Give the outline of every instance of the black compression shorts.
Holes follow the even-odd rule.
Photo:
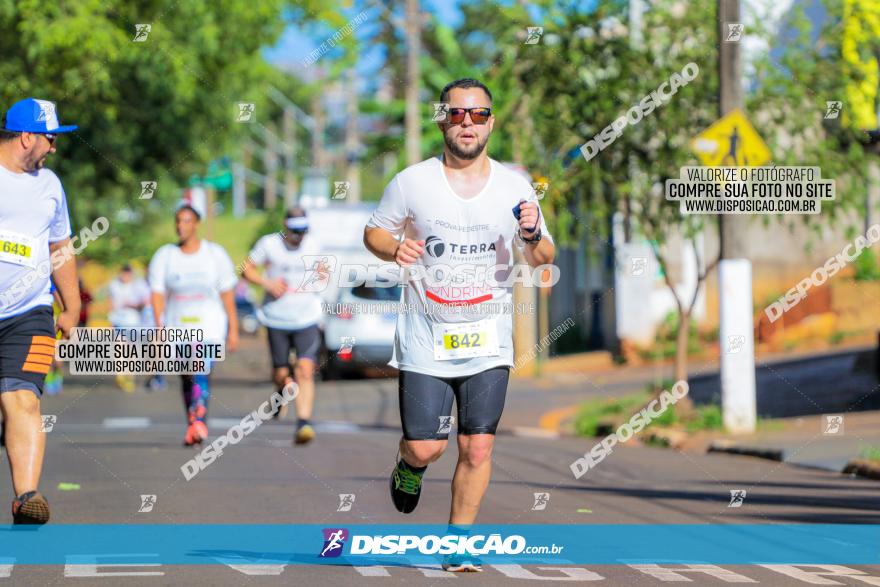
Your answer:
[[[444,378],[408,371],[399,371],[399,397],[401,421],[404,437],[408,440],[446,440],[455,423],[449,420],[454,397],[457,407],[457,433],[466,435],[481,434],[495,434],[504,406],[509,376],[509,367],[495,367],[470,376]]]
[[[0,321],[0,392],[16,391],[25,389],[33,392],[39,397],[42,393],[45,377],[49,370],[54,359],[55,335],[52,309],[47,306],[39,306],[23,313]]]
[[[289,357],[291,349],[295,349],[297,359],[308,359],[317,363],[321,345],[321,332],[316,324],[299,330],[287,330],[271,328],[267,328],[268,338],[273,368],[289,367]]]

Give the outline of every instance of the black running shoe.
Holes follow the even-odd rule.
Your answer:
[[[403,462],[403,460],[399,460],[397,465],[393,471],[390,478],[390,490],[392,501],[397,510],[402,513],[407,514],[411,513],[416,507],[419,501],[424,470],[420,471],[414,471]]]
[[[37,491],[30,491],[19,496],[13,501],[12,506],[13,524],[44,524],[48,522],[50,517],[48,501]]]

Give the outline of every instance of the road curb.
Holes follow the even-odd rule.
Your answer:
[[[549,430],[541,428],[529,427],[514,427],[509,432],[512,436],[526,438],[559,439],[561,434],[557,431]]]
[[[716,441],[711,444],[707,450],[708,454],[713,452],[755,457],[784,463],[785,451],[781,449],[777,449],[747,446],[730,443]]]
[[[880,464],[870,461],[862,459],[851,459],[844,468],[842,472],[844,474],[857,476],[871,479],[880,480]]]

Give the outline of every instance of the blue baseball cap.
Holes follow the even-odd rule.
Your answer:
[[[25,132],[46,134],[51,133],[55,134],[71,132],[77,129],[77,125],[60,126],[55,103],[48,101],[31,98],[27,98],[14,104],[6,113],[4,130],[15,132]]]

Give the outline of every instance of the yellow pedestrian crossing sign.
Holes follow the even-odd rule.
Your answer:
[[[704,166],[761,166],[769,162],[772,158],[772,154],[764,142],[743,112],[738,109],[734,109],[713,124],[692,140],[691,148]]]

